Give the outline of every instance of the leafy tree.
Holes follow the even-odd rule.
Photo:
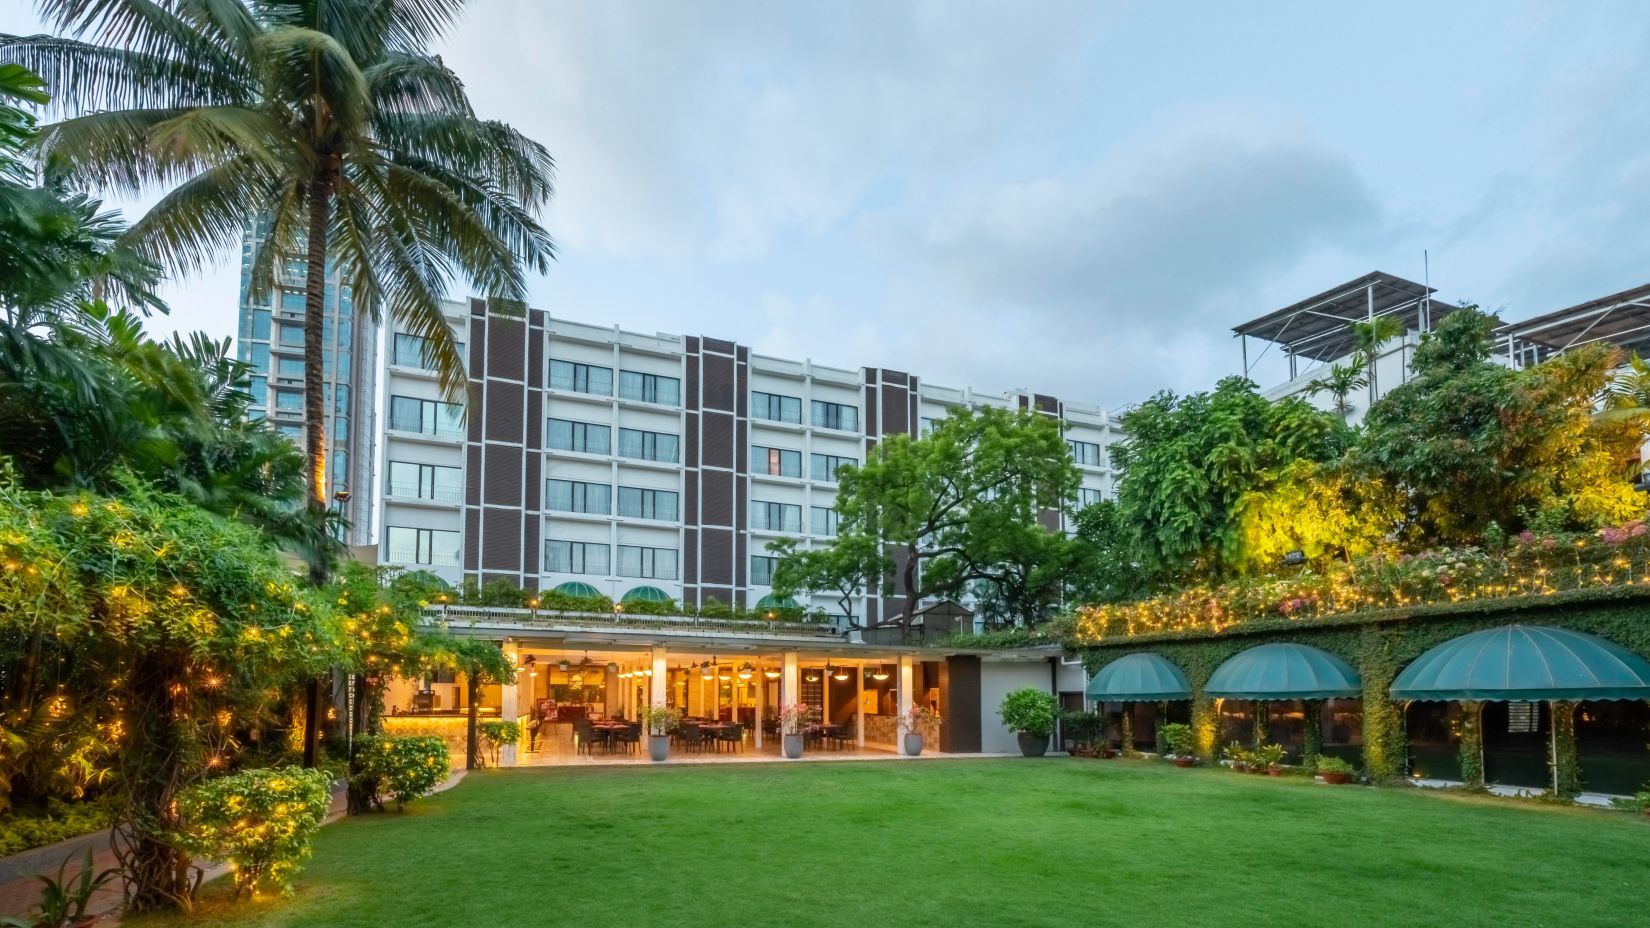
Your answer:
[[[1152,584],[1141,566],[1132,528],[1124,522],[1117,500],[1107,499],[1079,510],[1074,517],[1075,535],[1082,543],[1079,566],[1072,571],[1069,594],[1069,601],[1080,604],[1121,602],[1136,598],[1151,590]]]
[[[1289,552],[1299,550],[1309,561],[1320,563],[1332,558],[1347,561],[1370,553],[1380,546],[1402,522],[1402,498],[1379,480],[1354,480],[1339,463],[1326,464],[1300,459],[1284,467],[1269,486],[1246,493],[1237,501],[1234,511],[1235,530],[1227,541],[1226,558],[1244,573],[1264,573],[1282,563]]]
[[[310,508],[326,510],[322,335],[324,276],[335,266],[359,307],[376,314],[385,309],[407,332],[425,337],[445,391],[456,399],[464,389],[462,362],[439,307],[449,282],[460,274],[492,298],[517,306],[526,296],[523,266],[543,271],[552,255],[551,241],[533,215],[551,196],[552,161],[545,149],[504,124],[477,118],[460,81],[428,48],[460,15],[459,0],[245,2],[42,0],[42,14],[68,36],[0,36],[0,56],[46,75],[69,118],[43,129],[38,148],[54,177],[137,195],[158,187],[171,189],[123,238],[171,270],[185,274],[238,245],[249,214],[268,218],[268,236],[252,264],[252,290],[268,293],[280,255],[303,253],[306,260],[305,405]]]
[[[1594,418],[1595,405],[1610,383],[1618,355],[1602,346],[1587,346],[1517,372],[1490,360],[1490,340],[1497,319],[1468,306],[1449,315],[1422,342],[1413,359],[1413,377],[1374,403],[1364,421],[1364,434],[1351,458],[1358,476],[1386,480],[1405,496],[1405,530],[1415,544],[1476,542],[1491,523],[1515,533],[1537,512],[1580,529],[1635,518],[1644,508],[1626,478],[1645,434],[1641,423],[1632,419]]]
[[[862,533],[839,533],[827,547],[801,551],[795,539],[782,539],[769,543],[767,550],[779,559],[772,578],[774,593],[782,598],[823,592],[834,595],[842,614],[851,618],[855,615],[854,598],[869,591],[887,595],[893,588],[888,579],[895,569],[895,563],[875,537]]]
[[[514,683],[516,668],[495,641],[440,634],[425,634],[413,639],[408,650],[410,659],[425,669],[443,668],[464,674],[466,680],[467,698],[466,769],[478,768],[478,714],[481,685]]]
[[[1350,325],[1354,348],[1354,363],[1364,368],[1368,374],[1367,383],[1370,389],[1371,402],[1380,393],[1376,370],[1381,348],[1390,340],[1403,336],[1407,330],[1402,320],[1395,316],[1381,316],[1362,322],[1355,322]]]
[[[1243,553],[1239,504],[1246,496],[1272,488],[1291,465],[1301,461],[1321,463],[1337,460],[1355,434],[1334,415],[1315,409],[1299,397],[1272,402],[1259,395],[1253,382],[1237,376],[1221,380],[1214,391],[1180,397],[1162,392],[1127,414],[1121,423],[1127,440],[1113,448],[1113,458],[1123,475],[1118,484],[1115,517],[1129,536],[1130,560],[1150,584],[1215,579],[1251,568],[1255,560]]]
[[[1328,373],[1309,382],[1305,388],[1310,395],[1328,393],[1332,400],[1332,410],[1345,422],[1353,408],[1348,398],[1354,391],[1369,384],[1370,380],[1369,370],[1362,358],[1357,358],[1348,364],[1333,363]]]

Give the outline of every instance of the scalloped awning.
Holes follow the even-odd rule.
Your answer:
[[[1351,697],[1362,694],[1362,682],[1359,673],[1344,660],[1323,650],[1295,643],[1277,643],[1257,646],[1234,655],[1214,671],[1205,690],[1206,695],[1219,698],[1275,700]]]
[[[623,594],[620,602],[629,603],[641,602],[662,603],[670,603],[674,601],[670,595],[657,587],[649,586],[640,586],[630,590]]]
[[[1442,700],[1521,701],[1650,699],[1650,661],[1604,638],[1562,627],[1512,625],[1469,633],[1432,648],[1399,673],[1390,691],[1394,700]]]
[[[1190,685],[1180,668],[1161,655],[1154,653],[1137,653],[1125,656],[1109,663],[1098,672],[1086,690],[1088,696],[1101,701],[1159,701],[1186,700],[1191,698]]]
[[[600,598],[604,595],[595,587],[588,583],[580,581],[566,581],[554,587],[553,592],[572,597],[589,598]]]

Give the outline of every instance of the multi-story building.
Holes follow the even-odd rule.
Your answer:
[[[1093,503],[1111,492],[1108,448],[1118,434],[1107,411],[1021,390],[997,396],[932,385],[909,373],[882,368],[839,368],[763,356],[733,342],[710,337],[640,334],[552,318],[540,310],[515,318],[494,314],[480,301],[448,304],[454,336],[467,345],[472,401],[467,409],[444,400],[416,337],[393,330],[384,381],[381,562],[430,569],[450,581],[503,579],[533,589],[594,590],[607,596],[760,606],[772,602],[770,541],[795,537],[804,548],[825,544],[836,531],[836,469],[859,462],[884,435],[917,432],[955,408],[1035,408],[1062,419],[1083,479],[1079,503]],[[899,600],[867,596],[856,605],[855,621],[876,622],[902,610]],[[837,614],[842,606],[822,596],[810,605]]]
[[[349,287],[342,285],[336,272],[328,270],[325,291],[323,370],[328,448],[328,491],[350,526],[346,541],[354,546],[373,544],[373,489],[378,326],[355,312]],[[264,300],[252,300],[249,276],[257,249],[262,247],[265,224],[252,222],[244,239],[237,346],[238,357],[252,365],[253,415],[265,417],[302,448],[304,432],[303,396],[304,376],[303,339],[306,263],[302,257],[284,257],[278,262],[273,290]]]

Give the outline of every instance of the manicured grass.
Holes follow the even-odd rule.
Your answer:
[[[1143,762],[1049,759],[514,770],[484,772],[400,815],[373,815],[326,827],[294,898],[208,906],[202,922],[230,928],[361,928],[466,925],[724,925],[741,926],[1150,924],[1220,926],[1643,926],[1650,825],[1624,814],[1390,789],[1340,787]]]

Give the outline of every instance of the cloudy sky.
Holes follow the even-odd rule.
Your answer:
[[[560,243],[560,262],[534,285],[537,306],[578,321],[736,339],[766,353],[841,366],[880,365],[913,371],[934,382],[995,390],[1024,386],[1115,409],[1162,389],[1200,389],[1241,366],[1230,326],[1376,268],[1420,280],[1425,250],[1439,294],[1522,318],[1650,281],[1650,3],[1384,3],[1366,13],[1309,3],[1230,4],[874,2],[788,3],[477,0],[443,51],[484,115],[508,120],[549,146],[560,162],[558,198],[545,219]],[[173,325],[233,334],[236,271],[227,261],[220,272],[172,288]],[[28,2],[0,0],[5,31],[33,30]]]

